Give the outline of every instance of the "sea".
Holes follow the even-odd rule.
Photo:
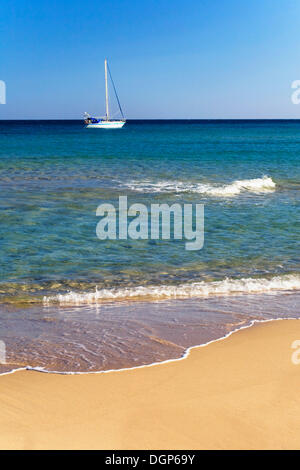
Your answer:
[[[300,120],[130,120],[119,130],[86,129],[82,121],[0,121],[0,374],[28,367],[46,372],[82,373],[134,367],[181,357],[189,347],[217,340],[256,321],[300,317]],[[99,216],[96,212],[99,205],[108,204],[118,208],[119,196],[127,196],[128,204],[142,204],[150,208],[152,204],[204,205],[204,243],[201,250],[187,250],[185,239],[130,239],[98,239],[96,232]]]

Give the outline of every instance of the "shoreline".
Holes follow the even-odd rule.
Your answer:
[[[73,374],[66,378],[61,374],[27,374],[28,370],[7,374],[0,379],[3,383],[0,393],[0,448],[19,449],[97,449],[184,449],[246,449],[299,448],[297,436],[297,415],[300,411],[300,401],[297,394],[300,384],[300,376],[296,365],[291,362],[291,343],[300,337],[300,321],[293,319],[281,321],[270,320],[254,321],[252,327],[248,326],[231,333],[225,338],[215,340],[207,344],[188,348],[185,357],[159,363],[126,370]]]
[[[6,372],[0,373],[0,380],[2,376],[9,375],[24,371],[37,372],[45,374],[64,375],[68,376],[81,375],[95,375],[135,370],[157,366],[180,361],[187,359],[194,348],[195,349],[202,348],[214,343],[225,340],[234,334],[245,329],[251,328],[257,324],[277,321],[300,320],[300,316],[298,317],[287,317],[267,319],[258,320],[256,319],[250,320],[248,324],[235,329],[218,338],[211,340],[207,342],[191,346],[185,349],[182,355],[176,358],[172,358],[147,364],[137,365],[139,366],[128,367],[95,371],[53,371],[47,370],[42,367],[33,367],[29,365]]]
[[[2,335],[1,340],[5,343],[7,364],[0,364],[0,374],[27,368],[41,370],[51,373],[90,373],[144,366],[180,358],[185,355],[188,348],[202,345],[224,338],[227,334],[246,326],[251,325],[253,320],[259,321],[300,316],[299,310],[300,300],[299,292],[285,292],[284,293],[227,297],[203,299],[177,299],[159,302],[120,303],[116,302],[98,306],[80,306],[68,309],[55,307],[22,309],[20,311],[2,310]]]

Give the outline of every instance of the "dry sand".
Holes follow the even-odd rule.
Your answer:
[[[300,320],[285,320],[265,323],[240,331],[225,339],[200,348],[194,348],[187,359],[140,369],[102,374],[67,376],[25,371],[0,377],[0,448],[17,449],[235,449],[277,449],[300,448],[300,365],[293,364],[291,343],[300,338]]]

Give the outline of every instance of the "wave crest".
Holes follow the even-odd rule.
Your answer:
[[[45,306],[54,303],[62,305],[81,305],[98,303],[115,300],[154,300],[195,298],[199,297],[220,296],[239,294],[264,293],[286,290],[300,290],[300,275],[285,275],[283,276],[276,276],[270,279],[262,278],[257,279],[253,278],[232,279],[228,278],[221,281],[201,282],[188,283],[175,286],[141,286],[129,288],[96,289],[94,292],[75,292],[71,291],[65,294],[59,294],[54,296],[44,297],[43,302]]]
[[[174,193],[186,192],[204,194],[217,197],[230,197],[235,196],[244,191],[255,193],[271,192],[275,190],[276,184],[271,177],[265,176],[261,178],[242,180],[238,180],[226,185],[218,186],[210,184],[200,183],[194,183],[175,181],[162,181],[154,183],[149,181],[135,182],[127,183],[126,185],[130,190],[147,193],[166,192],[176,192]]]

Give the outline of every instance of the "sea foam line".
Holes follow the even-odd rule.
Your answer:
[[[64,294],[57,294],[53,296],[44,296],[43,303],[45,305],[57,304],[62,305],[83,305],[100,303],[104,301],[121,300],[147,300],[180,299],[215,296],[222,296],[240,294],[265,293],[286,290],[300,290],[300,275],[292,274],[288,275],[276,276],[270,279],[264,278],[249,278],[235,279],[227,278],[221,281],[215,281],[207,282],[203,281],[190,283],[181,284],[177,286],[141,286],[126,288],[97,289],[92,292],[77,292],[71,291]]]
[[[125,368],[118,369],[114,369],[95,371],[88,371],[84,372],[80,371],[51,371],[46,369],[42,367],[34,367],[28,366],[13,370],[8,372],[0,373],[0,375],[7,375],[26,370],[50,374],[67,375],[79,375],[104,374],[116,372],[133,371],[138,369],[142,369],[151,367],[158,366],[181,361],[188,358],[191,353],[193,349],[198,349],[223,340],[240,331],[245,329],[250,328],[257,323],[266,323],[275,321],[290,320],[299,320],[299,317],[282,317],[270,319],[260,320],[255,319],[248,322],[246,325],[238,327],[227,333],[219,338],[214,339],[202,344],[196,345],[191,346],[185,349],[183,353],[180,357],[169,359],[162,361]]]
[[[147,193],[164,193],[173,192],[177,193],[186,192],[204,194],[217,197],[230,197],[239,195],[241,192],[246,191],[254,193],[263,193],[275,191],[276,184],[271,177],[265,176],[261,178],[242,180],[237,180],[229,184],[220,186],[202,183],[193,183],[177,181],[163,181],[157,182],[145,181],[139,182],[139,181],[127,183],[126,185],[130,190]]]

